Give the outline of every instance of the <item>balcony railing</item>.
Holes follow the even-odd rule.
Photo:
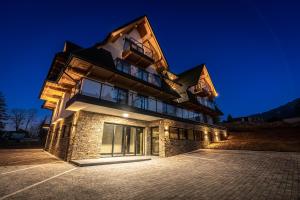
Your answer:
[[[147,82],[159,87],[161,87],[161,80],[160,76],[148,72],[140,68],[130,64],[125,61],[118,58],[115,60],[116,68],[116,69],[120,71],[130,75],[139,79]]]
[[[202,114],[191,110],[189,110],[172,105],[162,101],[155,98],[144,96],[133,92],[129,92],[126,90],[116,87],[103,83],[97,82],[86,78],[82,79],[77,88],[78,88],[73,95],[79,93],[83,95],[96,98],[100,100],[104,100],[112,102],[123,105],[125,105],[137,108],[144,110],[175,117],[194,121],[199,122],[204,122],[204,118]]]
[[[127,61],[137,66],[139,66],[145,68],[154,63],[155,62],[153,54],[153,51],[149,48],[147,47],[143,44],[137,41],[132,38],[125,38],[124,48],[122,54],[122,58]]]
[[[143,44],[139,42],[133,38],[125,38],[124,50],[134,50],[142,54],[143,54],[152,59],[154,59],[153,55],[153,51],[149,48],[147,47]]]
[[[215,104],[211,101],[208,100],[208,99],[201,97],[197,96],[197,102],[200,103],[200,104],[210,108],[211,109],[215,110]]]

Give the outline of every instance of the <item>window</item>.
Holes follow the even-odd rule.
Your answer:
[[[172,127],[170,127],[169,130],[169,138],[172,139],[176,139],[177,141],[178,137],[178,128]]]
[[[120,71],[125,72],[123,73],[130,74],[131,72],[131,65],[128,63],[118,59],[117,61],[116,68]]]
[[[147,82],[148,82],[148,79],[149,73],[142,69],[138,69],[137,76],[138,78]]]
[[[203,140],[202,136],[203,137],[202,131],[198,130],[194,130],[194,136],[196,141],[202,141]]]
[[[194,137],[194,133],[193,129],[189,129],[187,130],[188,134],[188,140],[194,140],[195,138]]]
[[[170,139],[174,139],[179,140],[177,139],[183,140],[187,140],[188,138],[188,130],[183,128],[170,127],[169,132],[169,137]]]
[[[180,128],[178,129],[179,133],[179,139],[182,140],[187,140],[188,138],[188,134],[186,129]]]

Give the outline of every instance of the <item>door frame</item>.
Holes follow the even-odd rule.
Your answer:
[[[134,150],[134,154],[132,155],[126,155],[125,142],[126,134],[125,132],[126,128],[131,127],[138,129],[138,128],[142,130],[142,153],[139,155],[144,155],[144,134],[145,127],[135,126],[123,124],[112,123],[108,122],[104,122],[103,126],[103,130],[102,137],[103,139],[104,131],[104,125],[107,124],[113,125],[113,130],[112,141],[112,145],[111,143],[112,148],[111,153],[109,153],[101,154],[101,151],[100,154],[100,155],[107,156],[115,157],[128,156],[137,156],[136,148],[137,142],[137,132],[135,133]],[[122,144],[121,153],[119,153],[116,155],[114,155],[115,136],[116,128],[117,124],[118,125],[122,126]]]

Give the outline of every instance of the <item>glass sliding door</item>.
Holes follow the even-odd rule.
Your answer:
[[[121,125],[115,125],[114,139],[113,146],[113,154],[117,156],[123,155],[123,126]]]
[[[143,153],[143,128],[123,125],[119,125],[107,123],[104,124],[104,125],[102,141],[101,154],[104,155],[116,156],[133,155],[142,155]]]
[[[136,132],[136,128],[132,127],[125,126],[124,129],[124,134],[125,138],[124,145],[124,151],[126,155],[135,155],[135,140]]]
[[[142,155],[143,153],[143,129],[141,128],[136,128],[136,146],[135,151],[136,155]]]
[[[112,145],[114,133],[114,125],[110,124],[104,124],[103,135],[102,139],[101,154],[112,154]]]

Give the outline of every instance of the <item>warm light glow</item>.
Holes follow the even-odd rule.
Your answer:
[[[167,126],[164,127],[166,132],[167,130],[168,132],[169,127]]]
[[[130,115],[127,113],[123,113],[122,116],[126,118]]]

